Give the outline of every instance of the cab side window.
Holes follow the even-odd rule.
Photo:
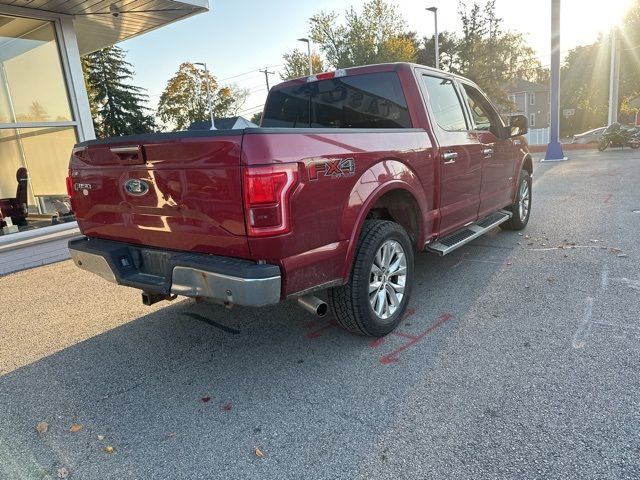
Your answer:
[[[436,123],[443,129],[449,131],[467,131],[468,127],[461,101],[453,83],[450,79],[446,79],[423,74],[422,78],[427,91],[429,103]]]
[[[472,119],[473,124],[472,129],[478,131],[492,131],[497,137],[503,125],[498,114],[481,93],[472,86],[462,83],[466,95],[466,99]]]

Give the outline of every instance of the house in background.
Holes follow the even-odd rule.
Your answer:
[[[515,105],[515,110],[510,113],[525,115],[529,122],[529,129],[535,129],[548,128],[550,125],[550,90],[547,85],[531,82],[522,79],[518,79],[507,87],[508,99]]]
[[[0,274],[68,258],[67,239],[79,234],[75,221],[52,226],[51,217],[56,214],[55,205],[66,196],[66,178],[70,153],[75,143],[94,138],[93,124],[82,71],[80,56],[179,20],[208,10],[208,0],[150,0],[141,2],[80,0],[0,0],[0,199],[11,199],[16,196],[16,174],[22,167],[28,170],[27,199],[28,223],[16,234],[15,229],[0,231]]]
[[[233,116],[235,117],[218,118],[214,118],[215,126],[216,130],[240,129],[249,128],[256,128],[259,126],[240,116]],[[205,121],[201,121],[193,122],[187,129],[191,131],[196,130],[211,130],[211,123],[210,119]]]

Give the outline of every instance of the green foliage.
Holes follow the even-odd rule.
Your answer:
[[[294,50],[284,54],[283,56],[284,64],[284,68],[280,76],[282,80],[287,80],[307,76],[309,73],[308,60],[308,54],[299,49],[294,49]],[[311,53],[312,69],[313,73],[324,72],[324,62],[318,53],[313,52]]]
[[[311,39],[320,46],[320,50],[325,55],[328,65],[334,68],[344,68],[354,66],[388,62],[413,62],[416,58],[416,51],[414,43],[406,35],[406,24],[394,5],[388,4],[381,0],[371,0],[363,5],[362,12],[358,12],[352,7],[345,12],[345,20],[343,24],[338,23],[339,15],[335,12],[320,12],[310,18]]]
[[[192,123],[196,121],[208,121],[210,117],[207,88],[211,93],[214,113],[214,117],[223,117],[236,114],[246,99],[248,92],[231,85],[218,88],[217,79],[210,73],[198,68],[190,62],[183,62],[173,77],[167,81],[167,85],[159,100],[157,115],[163,123],[172,125],[175,130],[184,130]]]
[[[144,105],[148,99],[144,89],[130,84],[134,73],[129,63],[125,59],[125,51],[116,46],[110,46],[85,56],[82,60],[82,64],[96,136],[101,137],[117,136],[151,132],[155,126],[153,117],[147,113],[147,109]]]
[[[261,111],[254,113],[250,119],[251,122],[257,125],[260,125],[262,118],[262,111]]]
[[[491,0],[482,7],[475,1],[469,6],[460,0],[458,11],[461,24],[460,35],[446,31],[439,33],[440,69],[462,75],[477,83],[486,94],[503,110],[510,110],[512,105],[507,98],[507,87],[518,78],[536,82],[548,81],[548,73],[535,58],[533,49],[528,45],[522,34],[503,30],[503,20],[495,14],[495,0]],[[418,62],[430,66],[435,65],[434,37],[425,37],[422,41],[423,46],[418,52]]]

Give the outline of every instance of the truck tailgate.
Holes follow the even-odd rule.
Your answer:
[[[114,240],[154,247],[244,257],[249,254],[244,221],[240,162],[242,131],[195,132],[124,137],[112,140],[84,142],[75,149],[70,164],[71,186],[74,190],[73,207],[82,232],[89,237]]]

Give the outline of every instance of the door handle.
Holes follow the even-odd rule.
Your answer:
[[[453,151],[447,151],[442,154],[442,158],[445,160],[444,164],[454,164],[458,156],[458,153]]]
[[[482,150],[482,152],[485,158],[490,157],[491,157],[493,153],[493,149],[489,148],[486,148]]]

